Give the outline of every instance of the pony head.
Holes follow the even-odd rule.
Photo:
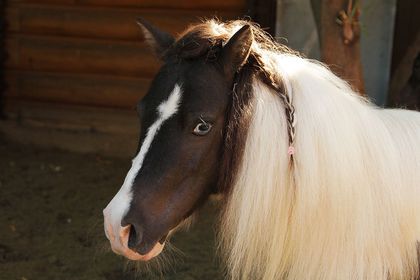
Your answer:
[[[232,37],[224,33],[217,38],[205,34],[210,31],[201,25],[189,30],[177,40],[170,35],[159,30],[144,20],[140,20],[139,24],[143,30],[146,39],[156,54],[163,61],[163,65],[155,77],[147,94],[137,107],[142,129],[137,153],[121,188],[104,210],[104,223],[106,236],[110,240],[113,251],[132,260],[148,260],[158,255],[163,249],[167,236],[202,204],[212,192],[218,192],[218,181],[221,166],[219,162],[222,156],[222,146],[225,138],[227,117],[230,112],[235,73],[243,67],[248,58],[253,40],[253,33],[250,25],[237,26],[236,31]]]
[[[106,234],[114,251],[133,260],[150,260],[162,251],[167,236],[194,213],[212,192],[221,192],[225,198],[219,234],[220,247],[231,279],[295,280],[299,279],[348,280],[377,279],[417,279],[419,273],[417,247],[420,236],[419,148],[420,136],[420,114],[415,112],[380,110],[356,94],[347,83],[336,76],[322,64],[303,58],[275,42],[260,29],[246,21],[219,22],[212,20],[193,26],[176,39],[141,20],[140,24],[147,40],[164,63],[146,96],[137,106],[142,128],[138,151],[122,187],[104,210]]]

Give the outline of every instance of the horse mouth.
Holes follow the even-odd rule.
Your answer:
[[[157,256],[161,253],[165,245],[168,234],[166,234],[155,243],[144,244],[141,248],[137,247],[130,246],[130,236],[131,238],[134,231],[134,227],[130,227],[129,232],[128,240],[122,239],[123,248],[128,249],[123,251],[123,256],[131,260],[138,261],[148,261]]]
[[[113,251],[116,253],[122,255],[128,259],[134,261],[148,261],[154,258],[159,255],[162,251],[165,245],[165,241],[164,243],[157,242],[149,252],[145,254],[140,254],[137,252],[133,250],[126,247],[125,247],[123,251]]]
[[[111,225],[105,223],[105,233],[111,244],[111,248],[114,253],[121,255],[132,261],[148,261],[156,257],[162,252],[166,242],[167,234],[153,244],[153,243],[146,247],[149,248],[143,248],[142,252],[140,252],[135,248],[130,248],[129,241],[130,235],[132,235],[131,226],[126,226],[121,228],[118,235],[114,235]]]
[[[161,245],[165,244],[168,233],[163,235],[158,241],[149,241],[145,240],[139,243],[135,239],[138,238],[135,227],[129,225],[128,228],[124,226],[121,239],[121,243],[122,243],[124,247],[127,247],[133,251],[136,252],[141,255],[146,255],[150,253],[157,244]],[[126,232],[129,231],[128,238],[128,240],[126,240]]]

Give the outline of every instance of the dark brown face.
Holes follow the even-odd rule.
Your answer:
[[[226,112],[230,104],[233,73],[227,73],[225,65],[231,58],[231,54],[224,51],[229,49],[227,44],[221,52],[220,59],[209,61],[205,56],[187,60],[179,60],[176,55],[167,57],[165,63],[155,78],[147,95],[138,105],[138,112],[143,130],[141,134],[138,151],[121,189],[104,210],[105,224],[105,231],[114,251],[134,260],[149,260],[162,251],[166,237],[178,224],[191,215],[200,204],[205,201],[211,192],[216,189],[218,165],[221,156]],[[157,33],[156,29],[151,29],[150,34],[156,33],[154,45],[159,44],[163,48],[168,42],[157,42],[162,38],[166,40],[171,37]],[[228,69],[233,69],[230,62]]]

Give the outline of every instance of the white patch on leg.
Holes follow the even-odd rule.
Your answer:
[[[163,123],[177,112],[178,110],[181,99],[181,88],[177,83],[167,99],[157,107],[158,116],[157,120],[149,127],[145,138],[139,152],[132,162],[132,165],[127,175],[121,188],[104,210],[105,226],[105,230],[107,237],[112,236],[119,236],[119,232],[121,228],[121,221],[122,219],[129,209],[132,198],[132,186],[134,181],[142,166],[145,157],[150,147],[153,140]],[[114,248],[123,252],[125,244],[121,244],[117,239],[111,240],[112,238],[110,240]],[[114,232],[106,232],[111,230]]]

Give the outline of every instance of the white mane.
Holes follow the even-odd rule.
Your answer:
[[[412,279],[419,274],[417,243],[420,239],[420,113],[401,110],[386,110],[378,108],[361,98],[344,82],[320,64],[289,54],[267,52],[267,58],[275,67],[293,98],[297,121],[296,130],[294,162],[293,166],[289,165],[287,129],[283,103],[276,92],[258,80],[253,81],[254,88],[253,115],[248,134],[242,162],[225,209],[220,235],[231,279],[340,280],[362,280]]]

